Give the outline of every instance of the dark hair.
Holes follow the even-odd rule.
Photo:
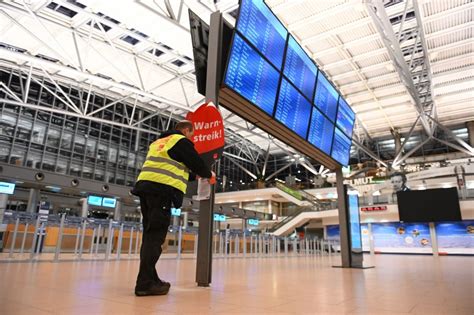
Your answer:
[[[175,129],[180,131],[184,129],[194,130],[192,122],[187,120],[182,120],[176,124]]]
[[[390,177],[391,178],[398,176],[402,177],[403,184],[405,184],[407,182],[407,178],[405,174],[401,172],[395,172],[391,174]]]

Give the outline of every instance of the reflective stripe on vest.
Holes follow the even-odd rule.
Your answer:
[[[157,140],[150,145],[146,160],[138,177],[137,181],[142,180],[151,181],[171,186],[178,189],[184,193],[186,192],[187,184],[189,176],[188,170],[184,164],[174,160],[168,155],[168,151],[181,139],[185,138],[183,135],[175,134]]]

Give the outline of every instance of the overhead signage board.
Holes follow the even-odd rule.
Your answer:
[[[94,206],[102,206],[102,201],[103,197],[99,196],[89,195],[87,199],[88,204]]]
[[[288,44],[285,61],[284,70],[284,74],[298,89],[304,95],[310,100],[312,99],[317,73],[318,71],[316,66],[302,48],[290,34],[288,41]]]
[[[259,220],[257,219],[248,219],[247,221],[248,225],[257,226],[259,225]]]
[[[235,34],[224,83],[250,102],[254,104],[270,116],[273,114],[274,105],[277,94],[278,85],[280,76],[278,71],[261,55],[253,48],[237,33]]]
[[[389,208],[386,206],[369,206],[365,207],[361,207],[360,210],[364,212],[381,211],[385,211]]]
[[[6,194],[10,195],[14,193],[15,188],[15,184],[14,183],[4,182],[0,182],[0,194]]]
[[[267,56],[272,64],[279,69],[281,68],[288,32],[282,24],[263,1],[242,0],[240,6],[240,13],[236,29],[255,46],[262,55]]]
[[[223,214],[219,214],[215,213],[214,216],[214,221],[221,222],[225,222],[226,220],[226,216]]]
[[[280,92],[276,109],[275,118],[284,125],[304,139],[306,138],[308,124],[311,113],[311,104],[297,91],[295,87],[290,84],[287,80],[283,78],[281,83]]]
[[[111,208],[115,208],[116,206],[116,199],[114,198],[107,197],[103,197],[102,202],[102,206],[104,207]]]
[[[223,78],[223,84],[219,94],[220,105],[249,121],[278,139],[332,169],[340,165],[346,166],[349,162],[351,139],[355,118],[355,114],[336,88],[318,68],[312,59],[282,25],[263,0],[241,0],[240,8]],[[337,130],[346,135],[345,139],[340,136]]]

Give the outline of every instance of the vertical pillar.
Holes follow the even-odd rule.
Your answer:
[[[2,224],[5,210],[6,210],[8,199],[8,195],[6,194],[0,194],[0,224]]]
[[[87,198],[81,198],[80,200],[82,204],[81,213],[81,217],[82,217],[86,218],[88,214],[88,212],[89,206],[87,202]]]
[[[272,201],[270,200],[268,200],[268,209],[270,214],[274,213],[273,212],[272,205]]]
[[[120,221],[121,217],[121,210],[122,206],[120,201],[117,200],[116,205],[114,212],[114,220],[116,221]]]
[[[433,256],[439,256],[439,252],[438,248],[436,231],[435,228],[435,224],[432,222],[430,222],[429,225],[430,234],[432,246]]]
[[[348,217],[346,192],[344,188],[344,178],[342,172],[342,168],[338,167],[336,170],[336,181],[338,201],[338,213],[340,232],[341,259],[342,267],[347,268],[351,267],[350,248],[348,230]]]
[[[474,121],[470,121],[466,123],[466,128],[467,126],[468,132],[469,142],[472,147],[474,147]]]
[[[374,243],[374,239],[372,229],[372,223],[368,223],[369,242],[370,254],[373,255],[375,254]]]
[[[188,225],[188,212],[183,212],[183,220],[182,225],[185,229]]]
[[[37,208],[40,198],[40,193],[39,189],[35,189],[31,188],[29,194],[28,203],[26,211],[28,213],[35,213],[37,212]]]
[[[213,234],[212,227],[215,198],[215,184],[211,188],[210,200],[200,200],[199,228],[198,247],[196,266],[196,281],[198,286],[208,287],[212,280],[212,238]],[[220,86],[222,43],[223,21],[222,14],[218,11],[211,14],[209,33],[208,55],[207,62],[206,95],[206,101],[213,101],[216,106],[219,104],[218,93]],[[213,170],[217,170],[214,164]]]

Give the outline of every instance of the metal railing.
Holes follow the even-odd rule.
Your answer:
[[[110,220],[69,217],[62,215],[49,215],[31,214],[19,212],[8,212],[4,219],[4,223],[7,227],[3,239],[3,248],[0,254],[0,262],[75,261],[139,259],[142,229],[140,224],[129,222],[121,222]],[[297,239],[288,237],[279,237],[268,234],[226,230],[213,233],[213,250],[215,258],[238,257],[267,257],[312,255],[316,254],[325,255],[335,254],[334,243],[314,238]],[[195,258],[197,254],[198,234],[198,229],[193,227],[170,226],[166,240],[162,247],[164,259]]]

